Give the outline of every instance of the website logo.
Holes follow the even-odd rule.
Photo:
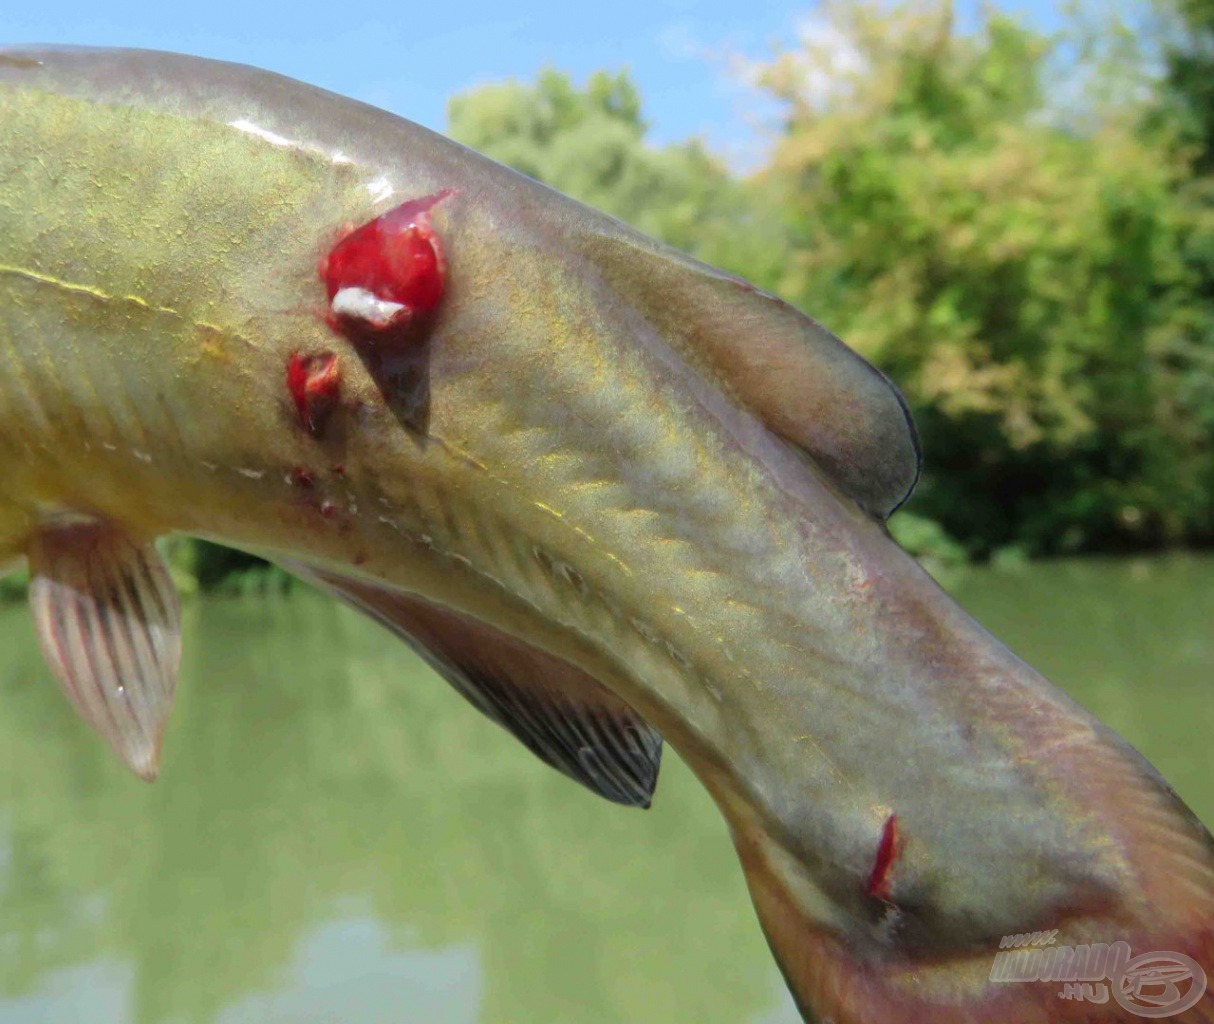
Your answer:
[[[990,974],[991,983],[1061,983],[1057,994],[1060,999],[1104,1004],[1112,1000],[1131,1013],[1147,1019],[1163,1019],[1181,1014],[1196,1005],[1207,991],[1208,981],[1204,968],[1188,955],[1170,951],[1154,951],[1135,956],[1125,941],[1073,946],[1055,946],[1057,930],[1004,936]]]

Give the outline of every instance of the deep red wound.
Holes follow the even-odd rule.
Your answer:
[[[884,824],[873,868],[867,881],[865,891],[868,896],[888,902],[891,898],[892,891],[890,874],[899,854],[900,840],[898,826],[898,818],[896,814],[891,814]]]
[[[450,189],[426,197],[406,202],[344,235],[322,261],[319,269],[330,304],[329,323],[336,329],[372,337],[399,334],[402,328],[439,307],[445,290],[446,264],[441,243],[430,222],[430,210],[453,193]],[[378,316],[358,313],[358,303],[344,303],[335,309],[334,298],[350,288],[366,294],[373,300],[403,307]]]
[[[340,366],[337,356],[329,351],[312,355],[292,354],[288,361],[286,378],[287,388],[294,404],[301,425],[314,434],[320,433],[328,416],[339,400],[341,387]]]

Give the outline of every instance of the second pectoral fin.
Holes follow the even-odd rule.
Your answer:
[[[148,781],[156,776],[166,721],[173,702],[181,653],[181,611],[176,589],[161,556],[150,542],[136,540],[112,524],[94,519],[41,530],[29,541],[30,603],[40,644],[47,661],[72,705],[91,726],[103,735],[123,762]]]
[[[657,781],[663,740],[639,715],[596,680],[572,664],[473,619],[396,590],[301,565],[284,563],[286,568],[342,598],[402,638],[479,710],[508,730],[541,759],[605,798],[629,806],[649,807]]]

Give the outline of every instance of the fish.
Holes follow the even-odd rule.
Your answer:
[[[400,117],[265,71],[186,56],[134,50],[25,48],[0,53],[0,567],[28,566],[33,621],[51,672],[77,711],[140,777],[155,778],[182,651],[181,606],[157,540],[191,535],[262,555],[376,619],[540,759],[596,794],[628,808],[651,805],[665,742],[672,744],[713,798],[728,825],[761,926],[804,1020],[838,1023],[1128,1021],[1165,1014],[1187,1024],[1214,1021],[1214,840],[1138,752],[984,631],[891,539],[886,523],[917,483],[922,455],[912,419],[895,385],[820,324],[788,304]]]

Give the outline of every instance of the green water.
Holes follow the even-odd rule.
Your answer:
[[[161,781],[151,788],[128,776],[72,716],[41,664],[24,608],[0,608],[0,1024],[158,1024],[175,1021],[232,1024],[399,1024],[623,1024],[792,1024],[797,1020],[760,936],[723,825],[686,768],[668,755],[654,808],[645,814],[609,806],[546,768],[469,708],[386,634],[317,595],[200,602],[187,607],[187,655]],[[1042,565],[1015,573],[973,572],[953,584],[958,597],[1006,641],[1140,747],[1206,822],[1214,821],[1214,638],[1214,559],[1175,559]]]

